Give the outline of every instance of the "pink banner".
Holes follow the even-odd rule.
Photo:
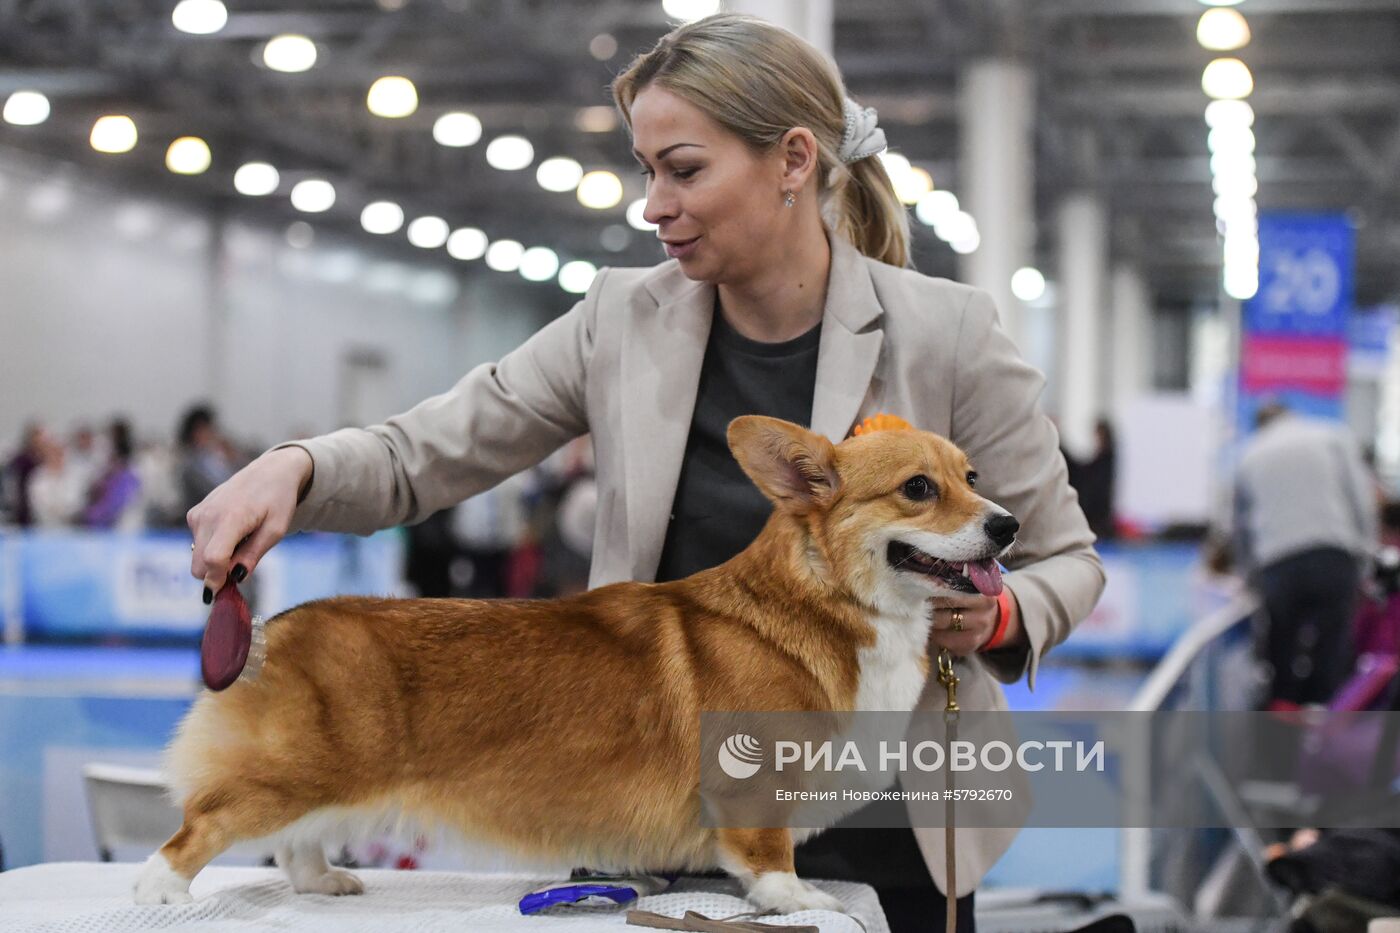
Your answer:
[[[1345,388],[1346,372],[1346,340],[1329,337],[1305,337],[1244,335],[1241,353],[1241,370],[1244,390],[1249,393],[1262,393],[1290,389],[1325,395],[1341,396]]]

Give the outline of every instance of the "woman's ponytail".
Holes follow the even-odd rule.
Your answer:
[[[831,192],[826,219],[831,228],[852,243],[864,255],[895,266],[905,267],[910,265],[910,232],[907,210],[897,197],[893,184],[878,157],[868,156],[839,166],[832,171]]]

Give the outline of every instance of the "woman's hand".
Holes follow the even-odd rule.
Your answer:
[[[936,655],[940,649],[945,648],[958,657],[975,653],[993,637],[999,620],[998,599],[977,594],[968,596],[937,597],[930,599],[933,625],[929,636],[929,654]],[[1021,637],[1019,614],[1014,598],[1010,602],[1012,610],[1001,645],[1015,644]],[[959,610],[961,619],[961,631],[954,631],[954,610]]]
[[[187,521],[194,538],[191,573],[205,582],[204,601],[207,605],[237,567],[237,582],[253,570],[263,555],[286,535],[302,489],[312,476],[313,462],[309,454],[301,447],[286,447],[263,454],[215,489],[187,513]]]

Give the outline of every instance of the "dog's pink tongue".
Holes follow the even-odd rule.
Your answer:
[[[983,595],[995,597],[1001,593],[1003,586],[1000,571],[995,560],[990,559],[973,562],[967,562],[966,567],[967,575],[978,591]]]

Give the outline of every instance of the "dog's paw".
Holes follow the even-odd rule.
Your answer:
[[[759,909],[776,911],[782,915],[805,910],[820,910],[844,912],[844,907],[839,899],[816,888],[789,872],[767,872],[760,875],[747,892],[747,899]]]
[[[151,856],[145,864],[134,886],[134,902],[142,905],[163,904],[181,904],[191,902],[193,898],[189,891],[189,881],[176,873],[162,855],[158,852]]]
[[[297,886],[298,893],[311,893],[338,896],[343,895],[356,895],[364,893],[364,884],[357,876],[346,870],[334,868]]]

